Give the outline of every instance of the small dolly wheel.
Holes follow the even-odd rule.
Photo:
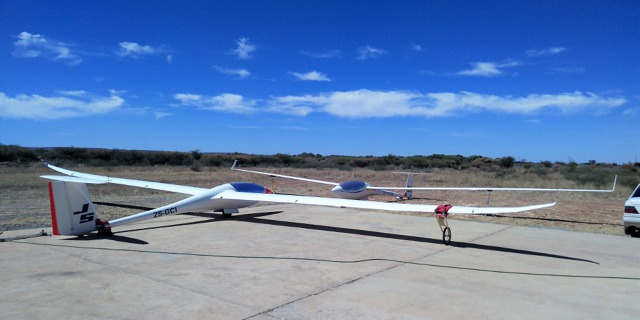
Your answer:
[[[443,230],[443,241],[445,245],[449,245],[451,241],[451,230],[449,227],[445,227]]]

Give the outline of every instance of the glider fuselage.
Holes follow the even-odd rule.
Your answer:
[[[201,210],[211,210],[219,212],[221,211],[232,210],[236,211],[237,209],[252,206],[259,201],[229,199],[219,195],[224,192],[235,192],[264,193],[268,194],[273,193],[269,189],[256,184],[245,182],[231,182],[215,187],[203,193],[189,197],[180,201],[164,206],[130,216],[110,221],[110,225],[113,226],[129,223],[150,218],[155,218],[169,215],[196,211]]]

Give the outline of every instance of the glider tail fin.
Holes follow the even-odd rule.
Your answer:
[[[405,197],[408,199],[412,199],[413,195],[413,190],[409,188],[412,188],[414,183],[414,174],[412,173],[408,173],[407,177],[406,186],[407,189],[405,191]]]
[[[110,229],[108,222],[104,222],[98,219],[98,214],[92,201],[85,183],[62,181],[53,181],[49,183],[49,190],[51,209],[53,235],[73,235],[80,236],[97,230],[100,233],[110,233]]]

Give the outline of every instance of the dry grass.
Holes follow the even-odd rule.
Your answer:
[[[452,216],[453,219],[472,220],[514,225],[558,228],[579,231],[623,235],[621,214],[624,201],[632,191],[619,186],[615,193],[572,193],[492,192],[490,204],[494,206],[508,206],[552,202],[557,198],[558,204],[550,209],[534,211],[510,216]],[[75,170],[104,175],[203,187],[212,187],[231,181],[248,181],[264,185],[278,193],[283,193],[331,197],[330,186],[234,171],[224,168],[203,168],[201,172],[195,172],[186,167],[116,167],[110,168],[82,167]],[[44,174],[56,174],[45,168],[36,167],[32,168],[0,168],[0,231],[50,226],[50,217],[47,181],[38,177]],[[594,188],[591,186],[579,186],[555,173],[542,176],[515,171],[506,176],[496,177],[495,173],[470,170],[436,170],[432,174],[416,176],[415,186],[474,186],[515,187],[576,188]],[[184,195],[113,185],[89,186],[94,201],[119,203],[149,207],[156,207],[182,199]],[[402,186],[406,177],[387,171],[356,170],[346,171],[331,169],[288,169],[264,169],[276,173],[339,182],[356,179],[363,180],[378,186]],[[487,192],[442,191],[434,192],[416,191],[412,203],[450,203],[456,205],[482,206],[487,205]],[[110,219],[136,213],[135,210],[98,205],[98,210],[104,218]],[[384,197],[377,197],[372,200],[391,201]]]

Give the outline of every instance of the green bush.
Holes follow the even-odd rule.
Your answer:
[[[338,155],[323,156],[318,154],[304,153],[297,155],[280,154],[270,155],[256,155],[236,153],[205,153],[195,150],[189,152],[125,150],[115,149],[92,149],[71,147],[55,148],[27,148],[14,145],[0,145],[0,165],[11,166],[36,165],[41,157],[53,164],[62,166],[82,164],[92,166],[152,166],[156,165],[187,166],[196,171],[200,171],[204,167],[230,167],[236,159],[240,167],[252,167],[257,166],[270,167],[321,168],[348,170],[363,168],[379,171],[384,170],[421,170],[437,168],[451,168],[457,170],[476,170],[493,173],[496,177],[501,178],[523,172],[543,176],[553,173],[559,173],[581,185],[590,185],[599,188],[610,186],[614,175],[618,175],[618,184],[633,189],[640,181],[640,163],[614,164],[598,163],[592,160],[583,164],[545,161],[538,163],[522,161],[517,162],[514,157],[509,156],[495,159],[476,155],[470,156],[434,154],[429,156],[419,155],[404,157],[390,154],[382,157],[368,156],[363,157]]]

